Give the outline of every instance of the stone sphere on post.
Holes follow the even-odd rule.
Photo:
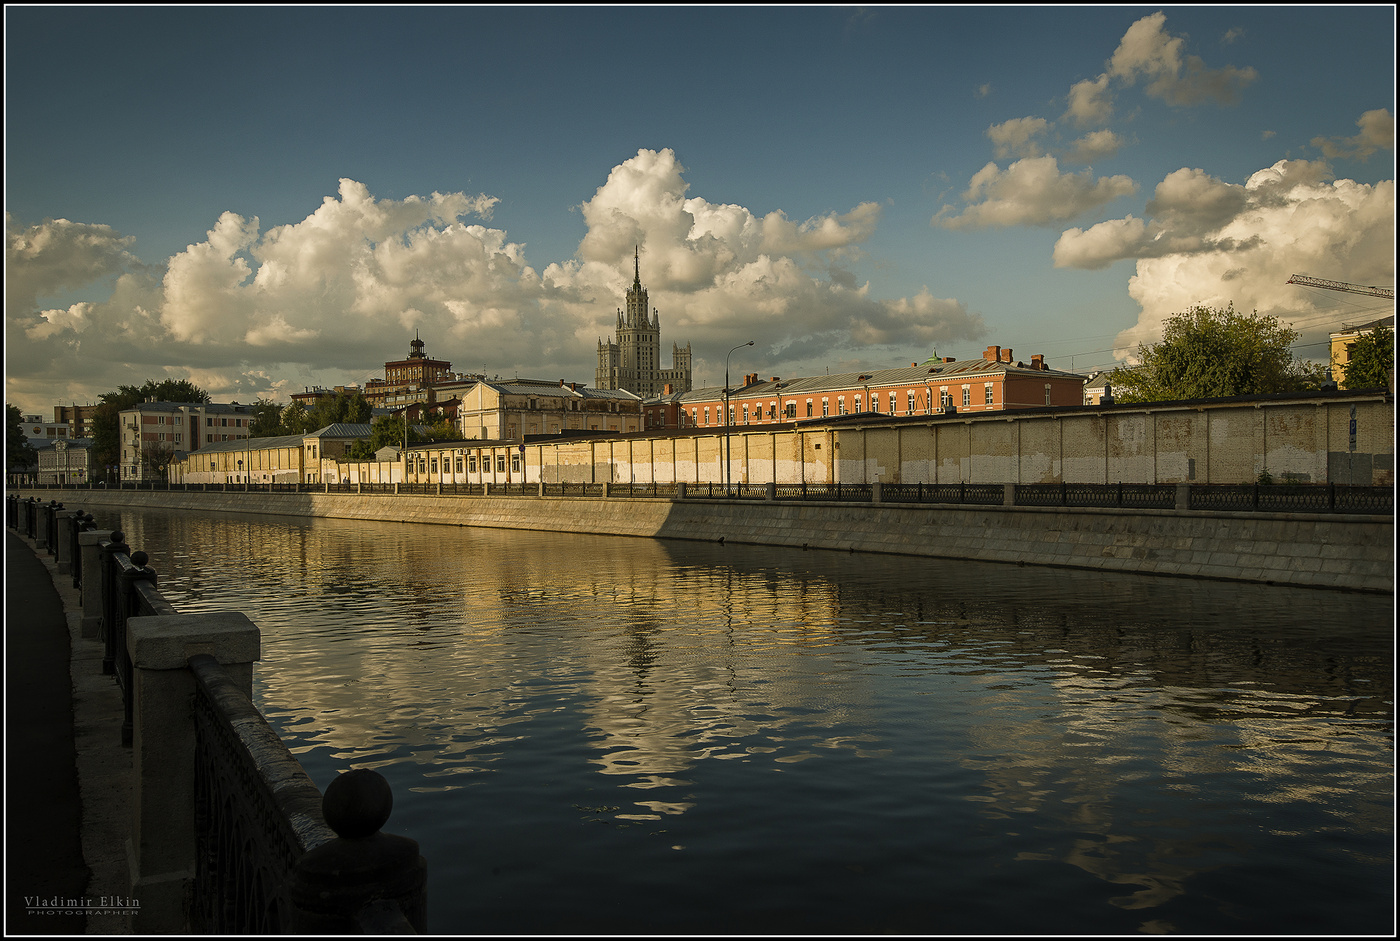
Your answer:
[[[393,796],[389,783],[382,775],[370,769],[354,769],[338,776],[327,788],[323,797],[323,815],[328,826],[341,838],[352,839],[368,837],[380,831],[389,818],[393,808]]]

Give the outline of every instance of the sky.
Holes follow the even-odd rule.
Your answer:
[[[1393,301],[1286,284],[1290,274],[1393,288],[1395,257],[1395,12],[1393,6],[755,7],[94,7],[6,6],[6,401],[36,415],[149,380],[189,379],[219,402],[283,401],[306,388],[363,383],[406,354],[415,335],[457,371],[593,384],[598,341],[612,339],[639,252],[641,280],[660,319],[663,368],[674,344],[692,346],[696,387],[722,385],[725,370],[786,378],[904,366],[936,355],[971,359],[993,344],[1080,374],[1128,362],[1170,316],[1198,304],[1271,314],[1295,328],[1299,356],[1325,360],[1327,332],[1394,314]]]

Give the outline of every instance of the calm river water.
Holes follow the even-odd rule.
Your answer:
[[[417,839],[428,862],[430,929],[442,933],[661,933],[1308,934],[1390,933],[1393,926],[1393,606],[1391,597],[919,559],[416,525],[129,511],[105,520],[150,554],[164,593],[182,611],[244,609],[264,634],[254,698],[321,788],[349,767],[374,767],[392,781],[397,805],[388,829]]]

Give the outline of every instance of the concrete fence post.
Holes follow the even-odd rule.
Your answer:
[[[678,482],[676,486],[677,488],[676,499],[685,501],[687,493],[687,484],[684,482]]]
[[[871,502],[877,504],[882,502],[882,485],[880,481],[874,481],[871,485]]]
[[[111,539],[113,531],[92,530],[79,533],[79,547],[83,577],[80,589],[82,608],[81,636],[86,639],[97,639],[103,615],[102,573],[103,557],[101,544]]]
[[[1190,484],[1186,482],[1180,482],[1175,485],[1175,501],[1174,508],[1179,511],[1190,509]]]
[[[60,509],[56,513],[56,527],[55,531],[56,543],[55,557],[58,574],[71,574],[72,569],[74,525],[72,521],[73,517],[82,515],[81,510]]]
[[[133,679],[132,826],[128,850],[133,897],[141,901],[131,927],[136,934],[187,934],[196,863],[194,676],[188,666],[189,657],[201,653],[213,655],[250,699],[253,663],[261,657],[259,629],[240,612],[214,612],[206,614],[133,617],[126,624]]]
[[[1003,506],[1011,507],[1016,505],[1016,484],[1012,483],[1006,483],[1002,485],[1004,490],[1003,499]]]

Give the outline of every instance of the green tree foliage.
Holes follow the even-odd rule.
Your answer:
[[[206,392],[187,380],[166,380],[161,381],[149,380],[141,386],[122,385],[115,391],[102,394],[91,425],[95,464],[101,467],[119,464],[121,452],[119,418],[121,411],[143,402],[166,402],[186,404],[207,404],[211,399]]]
[[[302,435],[318,429],[313,423],[313,418],[301,403],[295,401],[281,410],[280,422],[280,433],[284,435]]]
[[[381,415],[371,422],[371,435],[369,439],[354,442],[346,453],[349,458],[356,461],[372,460],[375,453],[387,446],[402,447],[405,440],[404,419],[400,416]],[[408,425],[406,442],[410,445],[428,443],[431,439],[419,430],[421,426]]]
[[[1271,316],[1235,312],[1232,304],[1225,309],[1197,306],[1167,319],[1161,343],[1139,346],[1137,367],[1115,369],[1108,377],[1116,400],[1124,403],[1222,397],[1319,389],[1324,378],[1323,367],[1296,359],[1290,348],[1298,334]]]
[[[311,414],[314,427],[310,430],[319,430],[335,423],[369,423],[372,413],[370,405],[361,393],[357,391],[352,393],[341,392],[320,398]]]
[[[1350,346],[1348,361],[1343,367],[1345,387],[1350,390],[1388,387],[1395,364],[1394,336],[1393,330],[1378,326],[1369,332],[1361,335]]]
[[[20,470],[37,466],[37,453],[30,443],[23,429],[23,414],[20,409],[7,403],[7,435],[6,456],[7,470]]]
[[[259,398],[252,407],[253,417],[250,424],[250,438],[256,438],[280,436],[283,432],[281,426],[281,406],[268,399]]]

